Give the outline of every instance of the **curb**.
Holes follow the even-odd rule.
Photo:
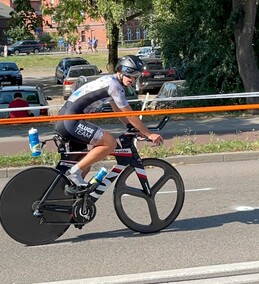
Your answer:
[[[169,157],[163,159],[172,164],[197,164],[202,163],[225,162],[242,161],[255,160],[259,160],[259,151],[255,151],[253,152],[225,152],[221,153],[203,154],[193,155],[195,156],[180,155]],[[30,167],[18,167],[14,168],[6,168],[0,169],[0,178],[11,178],[18,173],[23,170]],[[111,168],[116,163],[114,159],[111,161],[104,161],[93,164],[90,170],[94,171],[99,170],[99,168],[103,166],[107,168]]]

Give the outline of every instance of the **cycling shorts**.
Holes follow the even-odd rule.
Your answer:
[[[85,121],[86,120],[66,120],[62,121],[59,121],[55,123],[55,131],[65,138],[70,139],[76,142],[93,145],[93,146],[97,145],[102,138],[104,134],[104,130],[93,124]]]

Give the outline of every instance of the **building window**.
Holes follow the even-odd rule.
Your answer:
[[[84,42],[86,41],[85,32],[86,31],[81,31],[81,41]]]
[[[148,34],[146,30],[144,30],[143,33],[143,38],[146,39],[147,39],[147,36]]]
[[[131,28],[128,27],[127,30],[127,39],[128,41],[132,40],[132,33]]]
[[[140,28],[136,28],[136,39],[139,40],[140,38],[141,33],[140,32]]]

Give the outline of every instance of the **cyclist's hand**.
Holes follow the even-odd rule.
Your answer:
[[[148,139],[152,140],[152,142],[158,145],[163,144],[164,141],[161,135],[153,133],[154,134],[150,134],[148,137]]]

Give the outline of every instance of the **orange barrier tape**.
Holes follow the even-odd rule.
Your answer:
[[[177,114],[197,113],[212,112],[216,112],[229,111],[242,110],[259,109],[259,104],[250,104],[246,105],[240,105],[218,106],[207,107],[185,108],[181,108],[158,110],[135,111],[123,112],[97,113],[83,114],[66,115],[46,116],[31,117],[19,118],[8,118],[0,119],[0,124],[11,124],[28,123],[45,122],[49,122],[63,120],[70,120],[87,119],[85,120],[93,119],[123,117],[145,115],[154,115]]]

